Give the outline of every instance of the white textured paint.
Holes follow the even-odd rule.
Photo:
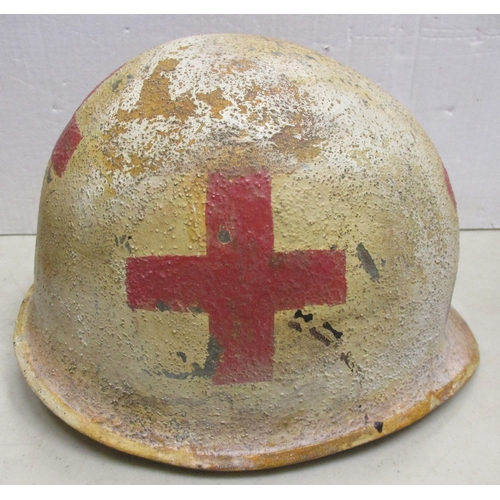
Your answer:
[[[39,195],[44,169],[56,140],[75,110],[94,87],[119,66],[153,46],[178,38],[200,33],[231,32],[260,34],[293,41],[330,56],[360,72],[391,93],[416,116],[438,149],[448,170],[456,195],[462,228],[500,227],[500,178],[498,171],[500,150],[500,16],[319,16],[196,15],[190,16],[121,16],[4,16],[0,17],[0,192],[0,234],[35,233]]]

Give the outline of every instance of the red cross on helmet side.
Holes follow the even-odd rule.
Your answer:
[[[450,305],[458,261],[458,221],[452,189],[439,155],[415,119],[393,98],[359,74],[329,58],[291,43],[262,37],[226,34],[197,36],[170,42],[143,54],[115,71],[81,105],[57,142],[48,165],[41,196],[34,282],[21,307],[15,333],[15,350],[27,381],[47,406],[70,425],[102,443],[136,455],[186,467],[225,470],[259,469],[299,462],[340,451],[386,435],[416,421],[451,396],[470,378],[480,360],[472,332]]]

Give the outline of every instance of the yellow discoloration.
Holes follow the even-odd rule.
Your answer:
[[[160,373],[165,379],[166,385],[172,379],[194,372],[197,366],[203,367],[208,356],[207,348],[209,340],[209,319],[208,315],[193,309],[193,312],[181,313],[137,310],[134,314],[138,330],[142,331],[144,335],[151,339],[151,343],[144,350],[143,355],[149,357],[148,370],[152,377],[156,373]],[[185,331],[191,332],[192,338],[186,343]]]
[[[142,196],[148,196],[156,201],[147,206],[143,215],[134,227],[134,256],[159,255],[201,255],[205,253],[206,240],[205,217],[206,189],[206,177],[199,174],[192,173],[188,175],[179,175],[171,177],[167,182],[161,182],[156,190],[150,189]]]

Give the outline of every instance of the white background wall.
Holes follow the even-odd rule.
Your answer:
[[[119,66],[149,48],[173,39],[200,33],[229,32],[260,34],[290,40],[326,54],[350,66],[371,79],[393,95],[416,116],[428,133],[439,151],[448,170],[456,195],[462,228],[500,228],[500,16],[412,15],[343,16],[339,15],[290,15],[92,16],[0,16],[0,234],[31,234],[35,232],[40,188],[45,167],[55,142],[76,108],[93,88]]]

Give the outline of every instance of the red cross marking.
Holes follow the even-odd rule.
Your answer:
[[[51,159],[54,170],[59,177],[62,177],[73,154],[82,138],[81,134],[76,121],[76,117],[74,114],[65,128],[58,140],[52,152]]]
[[[227,384],[266,381],[272,379],[274,348],[274,312],[281,310],[298,309],[310,305],[333,305],[345,302],[347,290],[345,273],[346,259],[344,251],[316,250],[285,252],[274,252],[274,240],[271,195],[271,179],[267,172],[235,177],[215,173],[209,174],[205,215],[207,238],[205,256],[153,256],[126,259],[126,284],[129,306],[134,309],[156,310],[158,302],[174,311],[185,311],[196,307],[209,314],[209,332],[223,352],[212,377],[213,384]]]
[[[54,170],[58,177],[62,177],[73,154],[83,137],[82,136],[76,120],[76,112],[75,112],[59,138],[52,152],[51,159]],[[94,88],[86,98],[78,109],[80,109],[101,85],[104,81],[101,84]],[[122,65],[110,75],[106,80],[110,78],[118,71],[122,68]]]

